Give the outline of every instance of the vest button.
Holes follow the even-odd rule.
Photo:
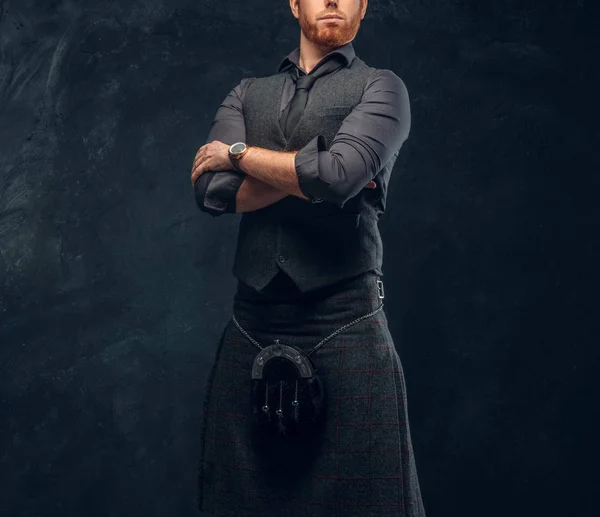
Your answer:
[[[284,263],[286,260],[286,258],[284,256],[280,255],[278,256],[278,260],[280,263]]]

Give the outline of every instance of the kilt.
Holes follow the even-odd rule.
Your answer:
[[[315,443],[284,458],[286,470],[275,473],[264,462],[253,443],[251,428],[251,366],[259,349],[248,341],[230,319],[224,330],[207,383],[205,392],[198,479],[198,505],[200,510],[214,516],[341,516],[374,516],[425,517],[410,436],[405,381],[401,362],[388,328],[385,309],[347,328],[310,355],[325,386],[327,397],[327,414],[323,430]],[[376,282],[380,277],[374,272],[368,272],[312,292],[302,293],[292,288],[273,293],[260,293],[239,282],[232,309],[240,325],[264,348],[278,339],[283,344],[297,346],[307,353],[324,338],[342,326],[377,308],[381,303]]]

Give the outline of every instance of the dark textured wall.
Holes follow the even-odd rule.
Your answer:
[[[235,283],[230,273],[238,216],[210,217],[196,209],[188,180],[196,148],[203,145],[219,102],[245,76],[271,75],[280,59],[298,44],[299,30],[286,1],[140,1],[1,0],[0,11],[0,516],[16,517],[196,516],[196,471],[203,390],[220,332],[228,318]],[[355,45],[358,55],[373,66],[392,69],[405,80],[412,99],[413,131],[393,173],[387,211],[381,224],[385,245],[386,310],[406,371],[413,436],[428,517],[598,516],[591,449],[598,406],[594,374],[597,367],[597,173],[597,60],[590,54],[598,43],[591,0],[440,0],[372,1]]]

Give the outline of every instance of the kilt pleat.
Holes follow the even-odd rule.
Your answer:
[[[272,455],[279,458],[285,469],[275,472],[254,444],[251,429],[251,365],[259,350],[247,340],[230,319],[223,332],[206,386],[199,466],[199,510],[215,516],[328,516],[376,516],[425,517],[410,435],[405,381],[401,362],[389,330],[385,309],[338,334],[310,357],[325,385],[327,397],[327,415],[324,429],[318,439],[290,451],[272,450]],[[282,344],[295,345],[307,353],[322,339],[343,325],[373,310],[380,304],[375,273],[370,272],[312,293],[284,296],[262,295],[242,286],[235,295],[233,311],[241,326],[264,347],[279,339]]]

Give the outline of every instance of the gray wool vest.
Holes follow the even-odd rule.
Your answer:
[[[377,189],[364,189],[340,208],[330,202],[313,203],[291,195],[261,210],[243,213],[240,222],[233,272],[237,279],[257,290],[262,290],[282,269],[304,293],[371,270],[382,274],[383,249],[377,221],[383,210],[389,177],[398,153],[375,178]],[[287,71],[263,78],[254,78],[248,87],[243,104],[247,145],[278,151],[299,150],[320,133],[326,138],[328,148],[345,118],[360,101],[370,76],[376,70],[355,57],[351,64],[321,78],[312,86],[305,111],[287,142],[280,126],[280,101]]]

